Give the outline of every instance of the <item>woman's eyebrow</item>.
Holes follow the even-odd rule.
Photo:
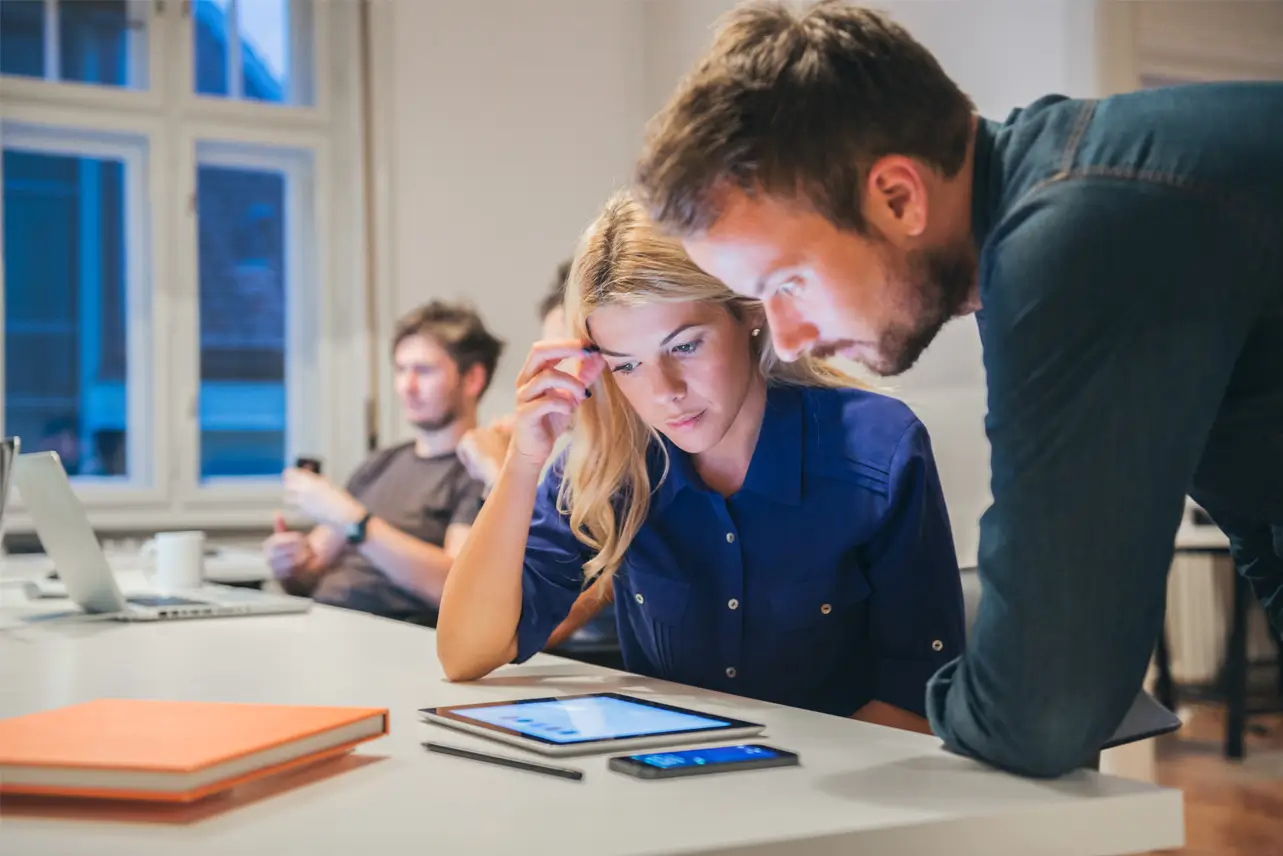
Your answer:
[[[690,329],[700,327],[707,326],[705,323],[691,322],[682,325],[671,332],[661,341],[660,346],[665,346],[682,333]],[[631,356],[629,354],[616,352],[605,349],[598,346],[598,350],[602,355],[620,358]]]

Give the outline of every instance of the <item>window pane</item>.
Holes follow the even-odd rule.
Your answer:
[[[0,74],[43,77],[45,61],[44,26],[45,9],[42,0],[0,0]]]
[[[24,450],[56,450],[72,475],[125,476],[129,470],[125,442],[127,434],[125,162],[119,160],[8,149],[4,150],[5,341],[5,432],[22,437]]]
[[[278,475],[285,466],[286,426],[286,218],[287,176],[280,170],[203,165],[198,172],[201,378],[200,403],[201,478]]]
[[[239,18],[242,48],[241,55],[242,91],[245,98],[276,103],[288,102],[289,31],[288,0],[259,0],[240,3]]]
[[[312,103],[310,52],[312,37],[310,0],[195,0],[193,19],[195,67],[195,87],[198,94],[283,104],[307,105]]]
[[[146,88],[146,0],[74,0],[58,4],[60,51],[60,80],[137,88]]]
[[[228,96],[228,40],[227,35],[231,5],[229,0],[196,0],[193,7],[193,43],[195,67],[195,86],[197,93],[204,95]]]
[[[56,80],[144,89],[147,85],[147,0],[63,0],[55,5],[43,0],[0,0],[0,73]],[[57,44],[48,42],[48,28],[57,20]]]

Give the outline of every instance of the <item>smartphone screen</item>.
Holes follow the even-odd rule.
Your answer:
[[[619,771],[646,777],[666,777],[697,774],[740,768],[745,769],[796,765],[799,757],[794,753],[776,749],[766,746],[753,744],[642,754],[612,759],[611,767]]]

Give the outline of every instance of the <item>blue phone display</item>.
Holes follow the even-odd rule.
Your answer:
[[[740,746],[719,747],[637,755],[629,756],[631,760],[661,769],[668,769],[695,766],[732,764],[751,761],[759,761],[781,757],[781,753],[768,747],[753,745],[738,745]]]
[[[644,779],[668,779],[722,772],[755,770],[767,768],[797,766],[800,762],[797,753],[758,744],[743,744],[738,745],[619,756],[609,759],[608,766],[611,770]]]

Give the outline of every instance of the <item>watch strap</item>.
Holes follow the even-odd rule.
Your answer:
[[[347,540],[350,545],[357,545],[362,543],[366,540],[368,525],[374,514],[368,509],[361,519],[357,522],[351,525],[347,534]]]

